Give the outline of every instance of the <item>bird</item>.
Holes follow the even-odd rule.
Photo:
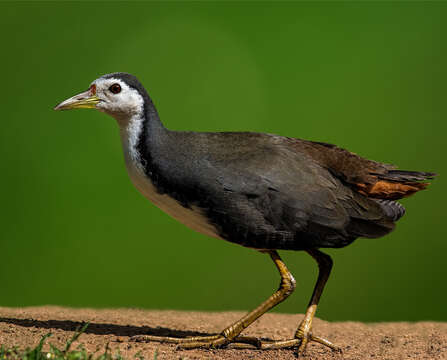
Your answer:
[[[64,110],[81,108],[96,109],[115,118],[119,128],[126,166],[130,179],[143,196],[172,217],[192,229],[207,236],[224,240],[250,248],[270,256],[280,275],[279,289],[253,310],[215,335],[180,338],[145,335],[144,341],[175,342],[180,348],[222,348],[227,347],[269,349],[292,348],[303,355],[309,342],[316,342],[340,352],[339,347],[328,340],[313,334],[312,324],[319,301],[333,265],[332,258],[320,249],[345,247],[358,238],[379,238],[391,232],[406,209],[397,201],[424,189],[437,174],[430,172],[399,170],[394,166],[364,158],[354,153],[332,144],[270,134],[251,132],[202,132],[169,130],[163,125],[153,102],[147,91],[135,76],[127,73],[119,72],[101,76],[92,82],[87,90],[60,103],[53,109]],[[296,281],[279,255],[278,250],[305,251],[315,260],[319,268],[318,277],[304,317],[293,336],[284,340],[267,340],[241,335],[242,331],[265,313],[287,298],[295,289]]]

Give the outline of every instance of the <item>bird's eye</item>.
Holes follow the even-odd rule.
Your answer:
[[[117,83],[114,84],[109,87],[109,89],[113,94],[117,94],[121,92],[121,86]]]

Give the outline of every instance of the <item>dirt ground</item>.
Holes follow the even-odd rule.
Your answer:
[[[182,337],[217,333],[230,323],[240,317],[243,313],[234,312],[214,313],[168,311],[151,311],[131,309],[98,310],[94,309],[77,309],[54,307],[0,308],[0,345],[26,347],[35,346],[43,335],[50,332],[54,335],[47,341],[61,348],[72,335],[75,329],[84,322],[90,322],[90,326],[73,347],[81,343],[90,351],[103,352],[108,342],[112,351],[119,350],[124,357],[131,359],[139,352],[146,359],[153,359],[156,350],[158,360],[172,359],[297,359],[292,349],[266,351],[226,349],[210,350],[177,350],[175,345],[168,344],[136,342],[132,337],[143,335],[150,335]],[[341,354],[333,352],[318,344],[312,343],[302,359],[447,359],[447,323],[424,322],[414,323],[388,323],[366,324],[355,322],[344,322],[332,323],[316,319],[314,323],[314,333],[332,341],[344,350]],[[243,334],[271,339],[290,338],[303,315],[275,314],[266,314],[246,330]]]

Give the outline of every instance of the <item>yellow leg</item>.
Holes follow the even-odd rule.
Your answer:
[[[262,315],[287,298],[292,293],[295,288],[296,284],[295,280],[276,251],[266,251],[271,257],[280,273],[281,281],[278,290],[265,301],[252,311],[239,320],[224,329],[219,335],[205,336],[201,336],[186,338],[179,338],[152,336],[141,336],[133,338],[136,341],[154,341],[176,343],[182,348],[207,348],[224,346],[233,342],[253,347],[262,348],[262,342],[255,338],[238,336],[240,333]]]
[[[262,341],[257,344],[257,348],[264,349],[274,349],[298,347],[298,354],[303,354],[309,341],[314,341],[326,346],[334,350],[339,351],[340,349],[326,339],[313,335],[311,331],[312,327],[312,322],[322,293],[331,271],[333,263],[331,257],[316,249],[306,251],[317,261],[319,268],[319,273],[317,281],[310,301],[304,318],[296,331],[294,339],[278,341]],[[253,348],[253,344],[239,342],[238,344],[234,344],[234,347],[240,348]]]
[[[340,349],[326,339],[313,335],[311,331],[312,327],[312,322],[322,293],[331,271],[333,263],[331,257],[316,249],[306,251],[317,261],[319,268],[319,273],[317,281],[310,301],[304,318],[296,331],[294,339],[278,341],[262,341],[257,344],[257,348],[264,349],[274,349],[298,347],[298,354],[303,354],[309,341],[314,341],[326,346],[334,350],[339,351]],[[238,344],[234,344],[233,346],[239,348],[253,348],[253,344],[239,342]]]
[[[239,320],[227,327],[219,335],[200,336],[185,338],[181,338],[154,336],[139,336],[133,337],[133,341],[152,341],[174,343],[185,349],[200,348],[209,348],[225,346],[231,344],[231,348],[246,349],[270,349],[293,348],[298,347],[298,353],[303,354],[309,341],[314,341],[329,347],[334,350],[340,349],[327,340],[313,335],[311,331],[313,318],[315,314],[319,300],[330,273],[332,266],[332,259],[327,255],[318,250],[308,250],[307,252],[316,260],[319,266],[319,275],[307,310],[304,318],[298,328],[293,339],[274,341],[266,341],[251,337],[240,336],[241,332],[266,312],[284,300],[294,291],[296,284],[295,280],[276,251],[266,251],[270,255],[281,275],[281,281],[278,290],[259,306]]]
[[[218,338],[210,340],[205,338],[197,337],[194,341],[183,344],[180,346],[184,348],[207,347],[213,347],[225,345],[231,343],[234,339],[237,342],[256,344],[257,342],[252,338],[248,338],[238,337],[239,334],[262,315],[287,298],[292,293],[295,288],[296,284],[295,280],[276,251],[268,251],[268,252],[280,273],[281,281],[278,290],[265,301],[252,311],[239,320],[229,326],[222,331]]]

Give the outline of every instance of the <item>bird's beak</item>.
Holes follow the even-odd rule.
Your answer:
[[[66,110],[82,108],[95,108],[100,101],[100,100],[96,95],[96,88],[93,84],[87,91],[83,92],[72,97],[62,102],[55,107],[54,110]]]

